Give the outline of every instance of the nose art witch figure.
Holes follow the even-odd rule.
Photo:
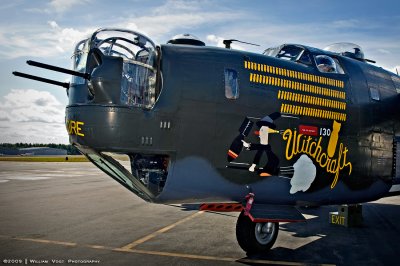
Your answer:
[[[255,124],[260,128],[259,132],[260,142],[259,144],[253,143],[248,143],[242,140],[243,146],[250,150],[257,150],[253,162],[249,169],[250,172],[254,172],[257,165],[259,165],[262,156],[265,151],[267,158],[267,162],[263,168],[258,170],[259,176],[264,176],[277,175],[279,171],[279,160],[277,156],[273,152],[269,143],[269,133],[279,133],[279,131],[274,130],[276,126],[273,121],[280,117],[280,112],[276,112],[266,116]]]

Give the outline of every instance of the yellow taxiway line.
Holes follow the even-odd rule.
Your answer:
[[[216,261],[235,262],[248,263],[270,265],[270,264],[277,265],[297,266],[310,265],[332,266],[332,264],[314,264],[297,262],[265,260],[261,259],[239,258],[225,257],[211,256],[191,254],[171,252],[156,251],[136,249],[116,248],[99,245],[77,244],[79,243],[61,241],[20,237],[0,235],[0,238],[4,239],[8,239],[20,241],[31,242],[44,244],[65,246],[72,247],[79,247],[117,252],[140,254],[162,256],[188,259]]]
[[[158,230],[131,243],[120,248],[122,250],[129,250],[137,246],[138,245],[143,243],[157,236],[170,230],[178,225],[188,221],[205,212],[203,211],[199,211],[195,213],[172,224],[162,228]]]
[[[272,264],[277,265],[298,266],[307,265],[314,265],[331,266],[331,264],[314,264],[297,262],[283,261],[276,261],[259,259],[241,258],[224,257],[201,255],[182,253],[158,251],[146,250],[134,248],[139,245],[156,237],[161,234],[166,232],[181,224],[190,220],[204,213],[204,211],[199,211],[182,219],[174,223],[162,228],[131,243],[119,248],[114,248],[101,245],[77,244],[79,243],[60,241],[43,239],[9,236],[0,235],[0,238],[22,241],[56,245],[71,247],[81,247],[100,250],[104,250],[118,252],[141,254],[161,256],[190,259],[205,260],[214,261],[237,262],[255,264],[261,264],[268,265]]]

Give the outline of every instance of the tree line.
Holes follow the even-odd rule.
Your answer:
[[[68,144],[57,144],[53,143],[47,144],[25,143],[17,143],[13,144],[9,143],[0,143],[0,148],[15,149],[27,148],[36,147],[45,147],[61,149],[67,150],[67,154],[70,155],[77,155],[81,154],[77,148],[72,145]]]

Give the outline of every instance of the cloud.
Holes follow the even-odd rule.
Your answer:
[[[24,10],[31,13],[54,14],[54,13],[58,14],[62,14],[68,11],[69,11],[79,5],[83,5],[87,4],[91,2],[91,0],[67,0],[69,1],[63,0],[51,0],[43,7],[25,8]]]
[[[0,143],[16,143],[20,142],[27,143],[57,143],[68,144],[68,135],[66,130],[64,126],[61,127],[59,126],[37,122],[36,125],[30,125],[29,123],[25,123],[7,122],[11,126],[7,128],[2,128],[0,136]]]
[[[207,1],[194,1],[174,0],[168,0],[162,5],[154,9],[154,14],[158,14],[158,15],[167,13],[171,13],[171,11],[174,11],[175,13],[180,12],[180,13],[185,12],[195,12],[202,8],[205,5],[207,5]]]
[[[263,16],[255,15],[251,8],[241,8],[236,4],[218,4],[213,1],[193,1],[173,0],[157,2],[143,6],[140,10],[136,8],[133,0],[126,7],[114,6],[108,10],[103,8],[103,3],[90,6],[92,13],[83,15],[83,7],[91,1],[77,0],[68,1],[52,0],[38,7],[41,11],[46,10],[50,15],[44,20],[49,22],[44,25],[33,24],[28,26],[12,24],[8,27],[0,28],[0,57],[6,58],[29,57],[60,57],[69,58],[76,43],[87,36],[100,26],[122,28],[126,28],[139,31],[147,35],[157,43],[164,43],[176,34],[191,33],[202,38],[214,35],[214,39],[207,37],[207,41],[213,45],[222,46],[222,39],[235,39],[260,44],[261,48],[245,45],[232,44],[234,49],[244,49],[255,52],[262,52],[265,48],[279,45],[283,43],[298,43],[322,48],[332,43],[344,41],[357,43],[362,46],[367,57],[376,60],[379,65],[387,65],[392,69],[398,62],[398,50],[396,46],[400,41],[398,35],[392,33],[384,34],[389,30],[397,27],[388,27],[385,20],[374,18],[372,25],[369,19],[357,17],[347,19],[339,16],[335,21],[315,20],[314,17],[298,19],[283,20],[268,9]],[[59,16],[76,7],[80,10],[79,14],[71,14],[71,18],[68,23]],[[371,35],[375,31],[383,33]],[[389,50],[392,54],[382,52]]]
[[[10,121],[17,122],[32,122],[55,123],[64,123],[64,106],[50,93],[46,91],[40,91],[31,89],[23,90],[14,89],[2,98],[5,98],[0,104],[1,113],[6,115]]]
[[[48,24],[52,27],[50,28],[57,29],[59,28],[59,26],[56,21],[48,21]]]
[[[10,121],[10,119],[8,115],[4,112],[5,113],[1,112],[0,115],[0,121]]]
[[[65,116],[65,106],[60,103],[52,94],[46,91],[41,91],[30,89],[27,90],[13,89],[0,100],[0,127],[3,128],[0,137],[0,142],[46,142],[67,143],[67,135],[64,124]]]
[[[202,31],[206,27],[213,27],[241,20],[245,17],[245,13],[236,9],[234,10],[221,7],[221,6],[209,1],[188,1],[170,0],[152,10],[144,15],[138,15],[129,17],[125,17],[119,22],[114,23],[113,27],[120,27],[125,28],[134,25],[134,30],[138,30],[158,42],[165,42],[175,34],[190,33],[197,35],[196,31]]]
[[[262,17],[245,14],[244,19],[239,23],[232,22],[213,28],[209,35],[218,36],[222,36],[252,43],[260,44],[262,47],[257,47],[242,45],[249,51],[260,53],[266,48],[270,47],[274,47],[284,43],[296,43],[318,48],[323,48],[333,43],[342,42],[350,42],[358,44],[362,47],[367,58],[377,61],[377,66],[388,66],[387,69],[393,69],[398,64],[399,58],[399,54],[398,43],[400,42],[399,35],[394,33],[382,34],[396,27],[388,27],[383,21],[375,20],[372,26],[368,21],[360,19],[338,20],[333,23],[329,21],[313,21],[307,20],[290,22],[274,19],[268,16]]]
[[[207,35],[206,40],[212,44],[214,44],[218,47],[225,47],[225,43],[224,45],[223,41],[230,38],[219,37],[215,35]],[[241,50],[245,51],[246,49],[240,45],[235,42],[232,42],[231,47],[233,49],[237,50]]]
[[[85,0],[69,0],[67,1],[63,0],[51,0],[49,4],[48,3],[50,11],[54,11],[58,13],[62,13],[68,10],[77,5],[81,5],[89,3],[91,1]]]
[[[148,10],[148,12],[133,13],[129,16],[117,17],[110,18],[99,12],[99,18],[96,18],[96,26],[83,26],[67,27],[53,19],[47,21],[46,25],[30,25],[29,27],[17,25],[6,28],[0,29],[0,57],[11,59],[25,56],[30,57],[34,56],[44,58],[60,56],[66,57],[72,54],[75,44],[79,41],[90,36],[100,25],[111,28],[125,28],[141,32],[153,39],[157,43],[164,43],[174,35],[187,32],[196,34],[196,30],[201,30],[205,27],[239,21],[246,15],[241,11],[218,8],[216,8],[215,4],[207,1],[167,1],[162,5]],[[66,10],[75,5],[81,4],[80,1],[51,1],[49,5],[59,12]],[[87,0],[81,3],[87,3]]]
[[[215,35],[207,35],[206,40],[207,38],[207,41],[214,44],[218,47],[224,47],[225,45],[223,43],[224,38],[223,37],[219,37]]]
[[[358,28],[359,28],[361,24],[359,20],[355,19],[350,19],[346,20],[337,20],[332,22],[332,27],[340,29]]]
[[[70,28],[61,28],[56,21],[48,21],[47,26],[45,27],[31,27],[28,29],[25,27],[13,27],[5,29],[0,29],[0,56],[8,59],[12,59],[25,56],[28,57],[38,57],[45,58],[59,56],[68,54],[71,55],[76,44],[76,43],[85,38],[89,37],[96,28],[84,28],[80,29]]]
[[[391,52],[385,49],[378,49],[377,51],[383,54],[391,54]]]

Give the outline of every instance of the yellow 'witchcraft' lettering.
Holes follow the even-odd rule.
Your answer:
[[[340,143],[338,152],[336,157],[329,157],[326,151],[325,152],[321,145],[322,137],[321,135],[316,141],[313,137],[300,134],[298,134],[296,130],[286,129],[283,134],[283,138],[286,142],[285,156],[287,160],[291,160],[295,155],[300,154],[306,154],[313,158],[319,165],[320,167],[325,169],[329,173],[335,174],[334,179],[331,185],[331,190],[335,187],[339,178],[340,171],[347,167],[348,167],[350,175],[352,171],[352,163],[347,161],[347,153],[349,150],[341,143]]]

